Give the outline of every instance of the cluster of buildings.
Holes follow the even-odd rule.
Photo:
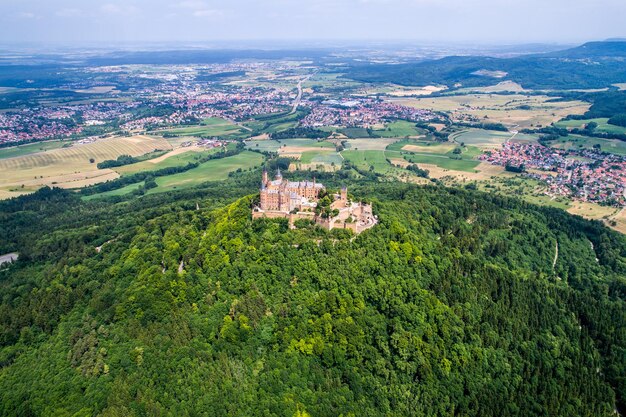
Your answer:
[[[525,144],[508,142],[500,149],[482,155],[478,158],[491,164],[534,170],[523,174],[547,183],[547,194],[551,196],[567,196],[582,201],[626,207],[626,158],[618,155],[603,153],[589,149],[577,151],[570,151],[551,148],[538,144]]]
[[[266,170],[264,170],[261,184],[259,205],[253,208],[252,213],[253,218],[286,218],[293,228],[297,220],[309,220],[329,230],[337,228],[351,230],[357,234],[374,226],[377,222],[377,218],[373,214],[371,205],[360,202],[353,202],[349,200],[346,187],[342,188],[339,194],[327,195],[324,185],[315,181],[290,181],[284,178],[278,169],[274,180],[270,180]]]
[[[431,120],[437,118],[430,110],[413,108],[375,99],[360,98],[341,101],[330,101],[312,104],[310,101],[306,103],[310,108],[310,112],[301,122],[301,126],[306,127],[319,127],[324,126],[369,127],[380,124],[384,122],[396,119],[401,119],[415,122]]]

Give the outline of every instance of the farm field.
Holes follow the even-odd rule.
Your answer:
[[[621,134],[626,134],[626,127],[617,126],[608,123],[609,118],[594,118],[596,119],[573,120],[563,120],[556,123],[555,124],[556,127],[567,128],[584,128],[587,123],[593,122],[597,123],[598,127],[594,130],[598,132]]]
[[[171,149],[171,145],[163,139],[146,136],[134,136],[103,139],[89,144],[77,145],[67,148],[58,148],[45,152],[26,155],[14,158],[0,159],[0,189],[7,191],[33,191],[45,185],[73,188],[89,185],[115,178],[120,175],[109,169],[99,171],[96,167],[97,163],[110,159],[114,159],[123,154],[138,156],[152,152],[157,149],[165,150]]]
[[[435,154],[431,155],[421,154],[413,154],[405,156],[405,157],[409,162],[418,164],[420,166],[423,164],[435,165],[443,169],[467,172],[477,172],[475,168],[479,165],[478,161],[462,159],[453,159],[448,156]]]
[[[386,159],[384,151],[370,150],[346,150],[341,153],[344,159],[354,164],[361,169],[368,170],[373,167],[376,172],[383,174],[388,173],[393,168]]]
[[[195,168],[185,172],[156,178],[157,188],[152,189],[147,193],[156,193],[189,187],[209,181],[214,181],[227,178],[229,173],[240,169],[245,170],[251,168],[260,166],[264,159],[260,153],[246,151],[230,157],[208,161]]]
[[[544,126],[560,120],[568,115],[579,115],[584,113],[589,109],[590,105],[581,101],[573,101],[551,102],[555,98],[542,95],[534,96],[519,94],[469,94],[464,95],[418,98],[407,98],[389,99],[391,102],[412,107],[446,112],[450,114],[453,119],[463,119],[464,115],[472,116],[486,122],[501,123],[512,128],[520,129],[535,127],[539,125]]]
[[[212,121],[206,124],[204,122],[200,125],[172,129],[160,131],[157,133],[166,133],[181,136],[213,137],[241,137],[245,136],[246,131],[239,126],[231,122],[223,119],[223,123],[217,123],[216,121]]]
[[[600,145],[602,151],[603,151],[619,155],[626,155],[626,142],[615,139],[606,139],[583,136],[575,135],[569,135],[566,137],[562,137],[557,140],[550,142],[550,146],[557,148],[566,150],[586,148],[591,149],[595,145]]]
[[[368,150],[383,150],[388,149],[389,146],[399,141],[399,138],[363,138],[361,139],[347,139],[343,141],[346,145],[346,150],[361,150],[365,151]]]
[[[188,148],[179,148],[157,158],[132,164],[114,168],[115,171],[122,175],[130,174],[142,171],[151,171],[165,168],[185,165],[189,163],[198,161],[202,157],[218,152],[220,148],[208,149],[200,147],[190,147]]]
[[[508,132],[493,131],[481,129],[468,129],[452,134],[451,139],[460,144],[461,143],[474,146],[483,150],[498,148],[504,143],[509,140],[516,142],[523,142],[528,143],[537,141],[538,136],[518,133],[514,137],[512,133]]]
[[[425,131],[415,126],[415,123],[410,122],[402,120],[389,123],[384,129],[378,129],[373,131],[374,134],[383,137],[399,138],[406,137],[415,137],[425,135]]]
[[[67,140],[55,140],[53,141],[47,141],[34,143],[11,147],[4,148],[0,148],[0,159],[13,158],[27,155],[35,153],[44,152],[55,149],[62,148],[64,145],[71,144],[71,141]]]
[[[343,163],[343,158],[337,153],[333,151],[327,152],[310,151],[306,151],[301,154],[300,162],[304,164],[321,164],[330,165],[334,164],[339,166]]]

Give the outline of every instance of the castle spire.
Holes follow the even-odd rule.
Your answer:
[[[277,167],[276,176],[277,181],[278,179],[282,179],[282,175],[280,171],[280,169],[281,168]]]

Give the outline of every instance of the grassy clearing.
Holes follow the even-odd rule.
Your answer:
[[[400,140],[396,138],[391,139],[389,138],[364,138],[360,139],[348,139],[343,141],[346,145],[346,149],[351,150],[379,150],[381,151],[387,149],[392,145]]]
[[[225,158],[208,161],[195,168],[185,172],[168,176],[156,178],[156,182],[159,187],[149,190],[149,193],[155,193],[190,187],[209,181],[213,181],[226,179],[229,173],[240,169],[245,170],[251,168],[260,166],[264,160],[263,156],[255,152],[245,151],[237,155]]]
[[[82,199],[86,201],[99,198],[115,196],[120,196],[128,194],[138,189],[145,183],[143,181],[138,183],[128,185],[122,188],[105,192],[82,197]]]
[[[61,148],[65,145],[69,145],[72,143],[69,141],[55,140],[57,141],[48,141],[29,144],[6,148],[0,148],[0,159],[13,158],[27,155],[35,153],[44,152],[56,149]]]
[[[389,137],[398,138],[416,136],[420,136],[425,134],[424,130],[416,127],[414,123],[402,120],[400,120],[388,124],[385,128],[386,129],[376,130],[373,131],[374,134],[383,137]]]
[[[467,172],[478,172],[475,168],[479,165],[478,161],[463,159],[453,159],[445,155],[439,155],[414,154],[404,156],[409,162],[419,164],[429,164],[438,166],[444,169]]]
[[[369,150],[350,150],[342,152],[342,156],[348,161],[354,164],[361,169],[367,170],[373,167],[375,171],[383,174],[389,172],[392,167],[392,165],[387,162],[385,155],[383,151]]]
[[[165,159],[157,158],[159,162],[154,162],[150,160],[115,168],[114,170],[122,175],[127,175],[142,171],[152,171],[170,167],[183,166],[192,162],[196,162],[203,157],[217,152],[221,149],[214,148],[209,150],[195,151],[191,150],[171,156]]]
[[[555,141],[550,142],[550,146],[560,149],[572,150],[583,149],[591,149],[595,145],[600,145],[602,151],[603,151],[619,155],[626,155],[626,142],[614,139],[606,139],[583,136],[575,135],[569,135],[566,137],[562,137]]]
[[[190,136],[205,137],[240,137],[245,136],[245,131],[238,126],[230,122],[222,124],[213,124],[198,126],[192,126],[161,131],[160,133],[168,132],[167,133],[186,137]]]
[[[332,165],[333,163],[336,165],[342,165],[343,160],[339,154],[335,152],[325,152],[307,151],[302,153],[300,160],[302,164],[317,164],[315,163]]]
[[[587,123],[593,122],[597,123],[598,127],[594,131],[606,133],[626,134],[626,128],[624,127],[612,125],[608,123],[609,118],[594,118],[596,119],[572,120],[565,120],[555,123],[555,127],[568,128],[584,128]]]
[[[335,145],[329,142],[323,141],[318,141],[314,139],[300,138],[301,139],[296,138],[292,139],[271,140],[257,141],[246,141],[246,148],[262,151],[273,152],[278,152],[279,149],[283,147],[293,148],[297,151],[297,148],[319,148],[334,149]]]

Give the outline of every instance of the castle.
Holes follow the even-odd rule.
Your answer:
[[[326,190],[323,184],[316,182],[315,178],[311,181],[301,181],[295,182],[284,179],[279,168],[273,181],[269,179],[268,172],[264,169],[260,190],[260,201],[258,206],[254,208],[252,214],[253,218],[287,218],[292,228],[296,220],[303,219],[310,220],[329,230],[335,228],[349,229],[359,233],[377,224],[377,218],[373,215],[371,205],[359,202],[351,202],[348,197],[347,187],[343,187],[339,194],[328,195],[331,204],[326,207],[318,207],[321,195],[327,195]],[[328,198],[324,201],[328,203]]]

